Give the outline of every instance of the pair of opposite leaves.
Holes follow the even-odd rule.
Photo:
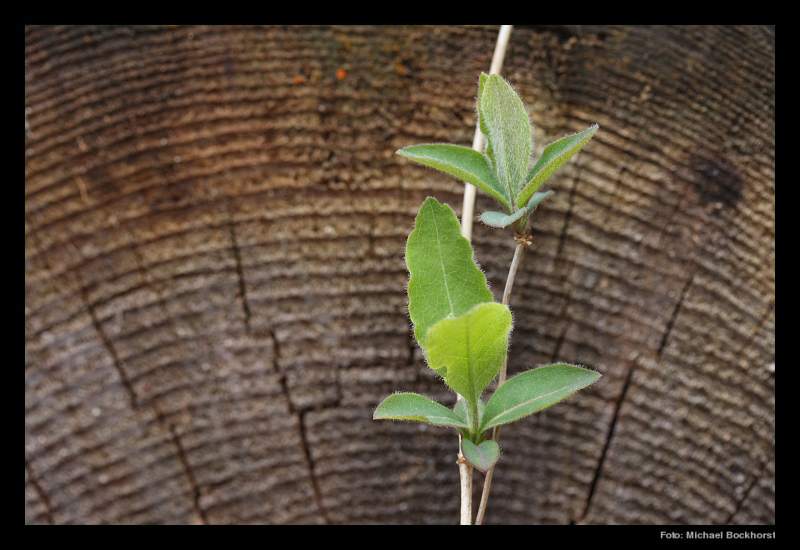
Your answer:
[[[461,145],[449,144],[422,144],[409,146],[397,151],[399,155],[418,163],[441,171],[474,185],[500,204],[506,212],[488,211],[480,215],[481,222],[494,227],[507,227],[513,223],[527,218],[542,201],[551,195],[552,191],[538,192],[542,185],[592,138],[598,129],[597,123],[580,132],[563,137],[546,146],[537,161],[528,169],[533,149],[532,129],[527,112],[521,99],[509,84],[500,76],[481,73],[479,81],[477,108],[480,128],[487,140],[486,152],[482,153]]]
[[[409,311],[417,341],[425,353],[428,366],[438,373],[450,388],[465,398],[452,409],[416,393],[396,393],[386,398],[375,410],[374,419],[409,420],[456,428],[463,434],[462,449],[467,460],[484,472],[499,459],[499,448],[496,442],[484,439],[484,434],[492,428],[518,420],[552,405],[597,380],[600,374],[577,366],[561,363],[540,367],[512,377],[499,387],[485,404],[480,399],[483,392],[500,371],[507,352],[512,322],[511,312],[506,305],[494,302],[484,274],[475,263],[470,243],[461,234],[457,217],[449,206],[429,197],[420,208],[406,246],[406,261],[410,276],[408,287]]]

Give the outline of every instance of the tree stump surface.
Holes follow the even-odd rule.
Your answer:
[[[412,338],[406,310],[404,244],[419,204],[430,194],[461,210],[462,185],[392,154],[399,147],[424,141],[471,143],[478,74],[489,67],[498,28],[372,27],[72,27],[26,28],[26,344],[25,387],[26,523],[456,523],[459,515],[455,433],[423,425],[371,421],[373,407],[392,390],[415,391],[452,404],[452,397],[427,367]],[[774,523],[774,34],[767,27],[515,27],[502,72],[527,103],[535,128],[535,148],[597,121],[601,129],[587,147],[551,181],[556,195],[536,211],[533,246],[524,258],[511,301],[515,320],[509,374],[557,359],[591,366],[604,374],[599,384],[504,431],[486,523]],[[499,300],[514,244],[508,234],[475,224],[475,252]],[[492,206],[479,196],[476,213]]]

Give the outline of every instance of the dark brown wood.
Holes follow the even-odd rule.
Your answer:
[[[392,155],[401,146],[428,141],[471,143],[477,75],[489,66],[497,28],[31,27],[26,30],[26,517],[28,523],[457,523],[459,499],[454,436],[432,427],[371,421],[372,408],[390,391],[401,389],[449,399],[413,346],[406,313],[404,243],[420,201],[432,194],[460,209],[461,185]],[[506,430],[486,523],[774,523],[774,35],[767,27],[516,27],[503,69],[531,109],[538,152],[549,141],[597,121],[601,129],[588,147],[552,181],[557,194],[536,212],[533,248],[526,254],[511,301],[515,319],[509,375],[555,358],[593,366],[606,376],[588,391]],[[474,237],[478,258],[498,294],[515,246],[511,237],[477,224]],[[477,213],[490,205],[479,197]]]

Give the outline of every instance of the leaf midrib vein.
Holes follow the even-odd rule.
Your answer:
[[[451,315],[455,314],[447,279],[447,275],[444,263],[441,247],[441,242],[439,232],[438,223],[436,219],[436,213],[431,204],[430,208],[433,212],[432,217],[436,235],[437,253],[438,253],[445,289],[445,293],[447,297]]]
[[[514,406],[504,410],[502,412],[488,420],[485,426],[488,426],[497,420],[507,416],[514,411],[520,408],[528,405],[538,400],[543,399],[549,396],[564,390],[566,388],[570,388],[569,383],[552,391],[522,402]]]

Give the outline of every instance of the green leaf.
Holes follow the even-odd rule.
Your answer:
[[[416,338],[424,350],[429,329],[438,321],[463,314],[477,304],[492,301],[493,297],[488,287],[485,276],[475,263],[470,243],[461,235],[459,221],[449,206],[429,197],[424,201],[417,215],[414,229],[408,237],[406,248],[406,262],[410,275],[408,287],[409,311]]]
[[[532,213],[540,203],[554,194],[554,191],[550,190],[544,192],[537,192],[532,196],[530,200],[526,206],[527,213]]]
[[[462,441],[462,452],[467,461],[480,471],[485,472],[491,468],[498,461],[500,454],[500,449],[498,444],[493,440],[487,440],[477,445],[468,439],[463,438]]]
[[[489,75],[485,73],[481,73],[479,77],[479,87],[476,106],[478,113],[479,128],[484,136],[488,136],[489,132],[488,126],[486,126],[484,118],[480,114],[481,99],[483,96],[483,91]],[[487,137],[485,151],[485,153],[494,172],[495,169],[495,162],[494,153],[490,142],[489,142]]]
[[[434,369],[446,368],[445,383],[464,398],[470,405],[478,403],[480,395],[499,371],[507,351],[508,339],[512,324],[511,312],[506,305],[492,302],[477,305],[468,312],[458,317],[439,321],[430,329],[427,339],[428,363]]]
[[[553,194],[553,190],[545,192],[536,192],[527,205],[523,208],[519,209],[512,214],[505,214],[501,212],[491,211],[487,211],[481,214],[480,219],[483,223],[492,227],[503,228],[512,224],[524,217],[531,214],[541,202]]]
[[[526,178],[527,182],[517,197],[516,204],[525,204],[538,189],[545,182],[564,164],[586,144],[598,130],[599,126],[595,124],[581,132],[564,137],[546,146],[541,156],[531,169]]]
[[[478,111],[480,128],[486,136],[497,179],[505,189],[508,196],[515,197],[518,191],[525,181],[526,174],[532,151],[532,137],[530,120],[522,100],[508,83],[500,76],[482,74],[479,81]]]
[[[451,410],[445,406],[419,394],[406,392],[392,394],[383,400],[374,411],[373,420],[399,420],[423,422],[439,426],[446,426],[458,428],[468,428],[469,426]]]
[[[527,371],[509,379],[497,389],[487,403],[480,431],[512,422],[546,408],[568,397],[579,390],[597,381],[601,376],[598,372],[565,363],[556,363]]]
[[[486,156],[470,148],[452,144],[420,144],[406,147],[397,151],[398,155],[418,163],[438,170],[474,185],[507,208],[511,208],[512,197],[507,196],[504,189],[497,180]]]
[[[472,425],[469,409],[464,399],[458,399],[452,410],[456,415],[470,426]],[[478,401],[478,421],[477,425],[480,425],[486,406],[485,402],[482,399]]]
[[[480,215],[480,219],[483,223],[492,227],[501,228],[507,227],[526,215],[528,211],[527,208],[522,208],[511,214],[504,214],[503,212],[489,211],[484,212]]]

